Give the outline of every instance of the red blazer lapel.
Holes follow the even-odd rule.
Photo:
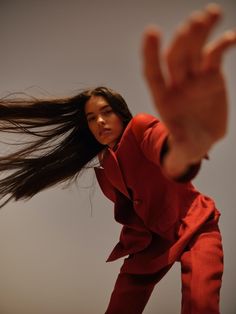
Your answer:
[[[102,165],[104,168],[105,175],[112,185],[114,187],[118,190],[128,198],[131,199],[124,180],[116,155],[109,147],[104,155]]]
[[[106,177],[104,172],[104,168],[100,168],[96,167],[94,168],[99,185],[101,189],[104,194],[109,199],[114,203],[115,203],[116,197],[115,193],[115,189],[114,188],[110,182]]]

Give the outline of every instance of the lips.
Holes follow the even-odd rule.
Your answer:
[[[103,129],[99,131],[99,136],[104,136],[112,134],[111,133],[111,129],[109,128],[103,128]]]

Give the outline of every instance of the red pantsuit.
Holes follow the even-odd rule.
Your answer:
[[[193,238],[182,254],[180,260],[181,264],[182,290],[182,299],[181,314],[219,314],[219,294],[221,286],[221,280],[223,269],[223,259],[220,233],[216,221],[210,221]],[[152,292],[154,287],[162,278],[166,274],[173,264],[163,268],[156,273],[151,274],[139,275],[124,273],[119,273],[116,283],[106,314],[137,314],[142,313],[147,302]]]
[[[161,166],[161,154],[168,133],[164,125],[150,115],[144,114],[139,114],[131,120],[123,134],[116,151],[107,149],[100,168],[95,169],[98,181],[102,190],[106,196],[115,203],[114,214],[116,221],[123,225],[119,241],[111,253],[107,261],[112,261],[128,255],[124,262],[114,288],[106,314],[137,314],[142,313],[154,287],[162,278],[171,267],[175,261],[181,261],[182,295],[182,314],[219,314],[219,294],[223,269],[223,256],[220,233],[218,227],[219,213],[211,199],[199,193],[190,182],[178,183],[168,178],[163,174]],[[190,171],[192,177],[196,174],[199,167],[198,165]]]

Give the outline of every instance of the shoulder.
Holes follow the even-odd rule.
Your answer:
[[[136,137],[139,138],[144,134],[146,130],[153,127],[160,122],[159,121],[156,117],[146,113],[140,113],[133,117],[132,121],[131,119],[130,128]]]
[[[155,121],[155,122],[159,122],[159,120],[154,116],[150,114],[144,113],[138,113],[138,114],[134,116],[132,120],[132,124],[138,124],[142,126],[148,125],[149,124]]]

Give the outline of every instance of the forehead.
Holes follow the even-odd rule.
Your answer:
[[[85,107],[85,112],[86,114],[99,111],[100,110],[105,106],[109,105],[105,98],[104,98],[101,96],[91,96],[89,100],[86,102]]]

